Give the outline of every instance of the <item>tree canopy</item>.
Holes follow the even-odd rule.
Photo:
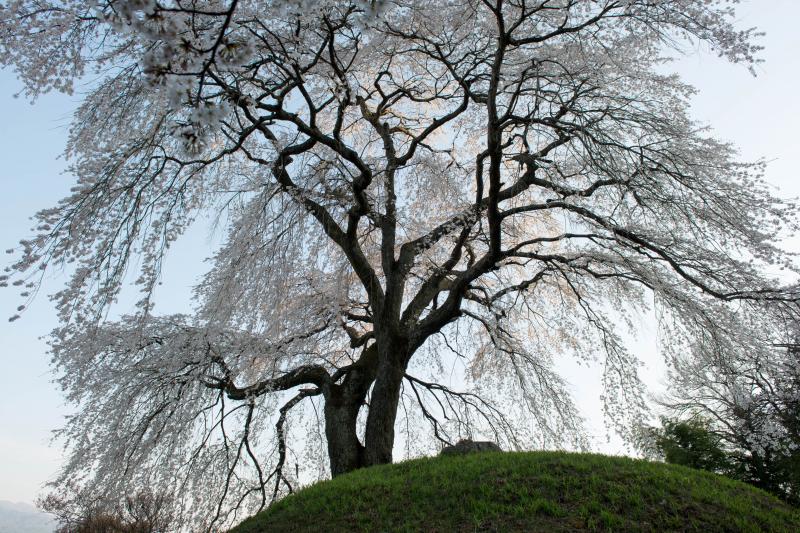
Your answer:
[[[18,286],[30,300],[48,270],[66,268],[72,280],[52,296],[62,324],[51,336],[53,364],[75,413],[59,433],[70,453],[56,487],[75,481],[89,494],[115,499],[137,487],[156,487],[176,496],[179,520],[196,528],[229,524],[293,488],[307,459],[329,465],[332,475],[392,460],[397,430],[411,454],[480,433],[510,448],[582,446],[581,419],[553,362],[562,356],[597,362],[603,376],[605,413],[620,432],[645,412],[636,359],[621,339],[633,315],[655,308],[666,357],[696,348],[733,354],[768,354],[798,319],[798,286],[784,286],[769,272],[796,267],[778,244],[782,233],[797,230],[797,207],[772,195],[763,179],[764,162],[739,162],[734,147],[714,139],[686,114],[692,88],[663,71],[673,49],[686,40],[701,42],[729,60],[751,66],[758,59],[753,30],[736,28],[731,2],[708,0],[455,0],[323,1],[205,0],[12,0],[0,8],[0,61],[15,68],[29,97],[86,83],[65,152],[77,182],[70,196],[38,214],[33,237],[21,241],[2,284]],[[196,289],[192,314],[162,316],[154,309],[161,269],[172,243],[209,212],[228,233]],[[134,311],[121,316],[114,306],[132,272],[142,294]]]

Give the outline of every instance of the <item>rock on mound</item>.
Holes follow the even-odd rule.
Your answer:
[[[459,442],[451,446],[444,447],[440,453],[440,455],[461,455],[469,453],[491,451],[495,451],[502,452],[502,450],[496,443],[489,441],[460,440]]]

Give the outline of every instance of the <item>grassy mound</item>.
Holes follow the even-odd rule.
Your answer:
[[[293,532],[400,532],[404,531],[449,532],[497,531],[508,532],[556,532],[582,530],[631,531],[777,531],[800,532],[800,512],[764,492],[745,484],[712,474],[683,467],[608,456],[551,452],[529,453],[483,453],[464,456],[428,458],[361,470],[305,488],[239,525],[230,533]]]

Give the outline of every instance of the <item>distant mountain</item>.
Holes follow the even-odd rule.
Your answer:
[[[16,503],[8,501],[0,500],[0,533],[53,533],[56,527],[54,519],[51,515],[41,512],[33,506],[25,503]]]

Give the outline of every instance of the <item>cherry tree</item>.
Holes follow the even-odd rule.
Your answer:
[[[694,41],[745,67],[757,62],[753,31],[734,28],[734,2],[707,0],[460,0],[320,1],[260,0],[10,0],[0,10],[0,58],[17,71],[27,97],[84,87],[65,153],[77,182],[70,196],[38,214],[33,237],[21,241],[1,284],[20,287],[28,301],[52,268],[69,271],[71,281],[52,296],[62,322],[51,338],[53,364],[64,392],[77,409],[59,432],[70,454],[56,486],[78,483],[86,493],[112,498],[136,487],[158,487],[173,494],[183,522],[213,529],[261,507],[298,485],[299,463],[321,458],[335,476],[361,467],[392,462],[397,431],[410,453],[481,433],[513,449],[582,445],[581,420],[555,364],[561,357],[596,363],[602,373],[606,419],[622,433],[645,413],[637,359],[622,342],[634,316],[654,307],[662,323],[712,347],[723,336],[731,355],[772,345],[776,330],[747,322],[785,323],[797,320],[798,287],[782,285],[765,272],[795,267],[777,243],[783,231],[796,231],[796,206],[773,196],[762,179],[764,164],[739,162],[734,147],[712,138],[686,115],[692,88],[664,72],[670,51]],[[173,241],[210,213],[227,235],[197,285],[193,314],[162,316],[154,308],[163,264]],[[133,311],[121,316],[115,306],[132,271],[141,294]]]
[[[724,446],[728,453],[730,466],[726,475],[748,482],[777,495],[794,504],[800,503],[800,357],[800,346],[796,330],[789,325],[782,333],[784,341],[773,348],[772,353],[765,353],[759,345],[742,355],[724,350],[726,341],[718,345],[712,343],[694,342],[686,346],[687,352],[676,356],[676,362],[670,373],[670,392],[660,401],[670,412],[681,417],[701,417],[707,420],[709,430]],[[773,328],[775,324],[761,324]]]

